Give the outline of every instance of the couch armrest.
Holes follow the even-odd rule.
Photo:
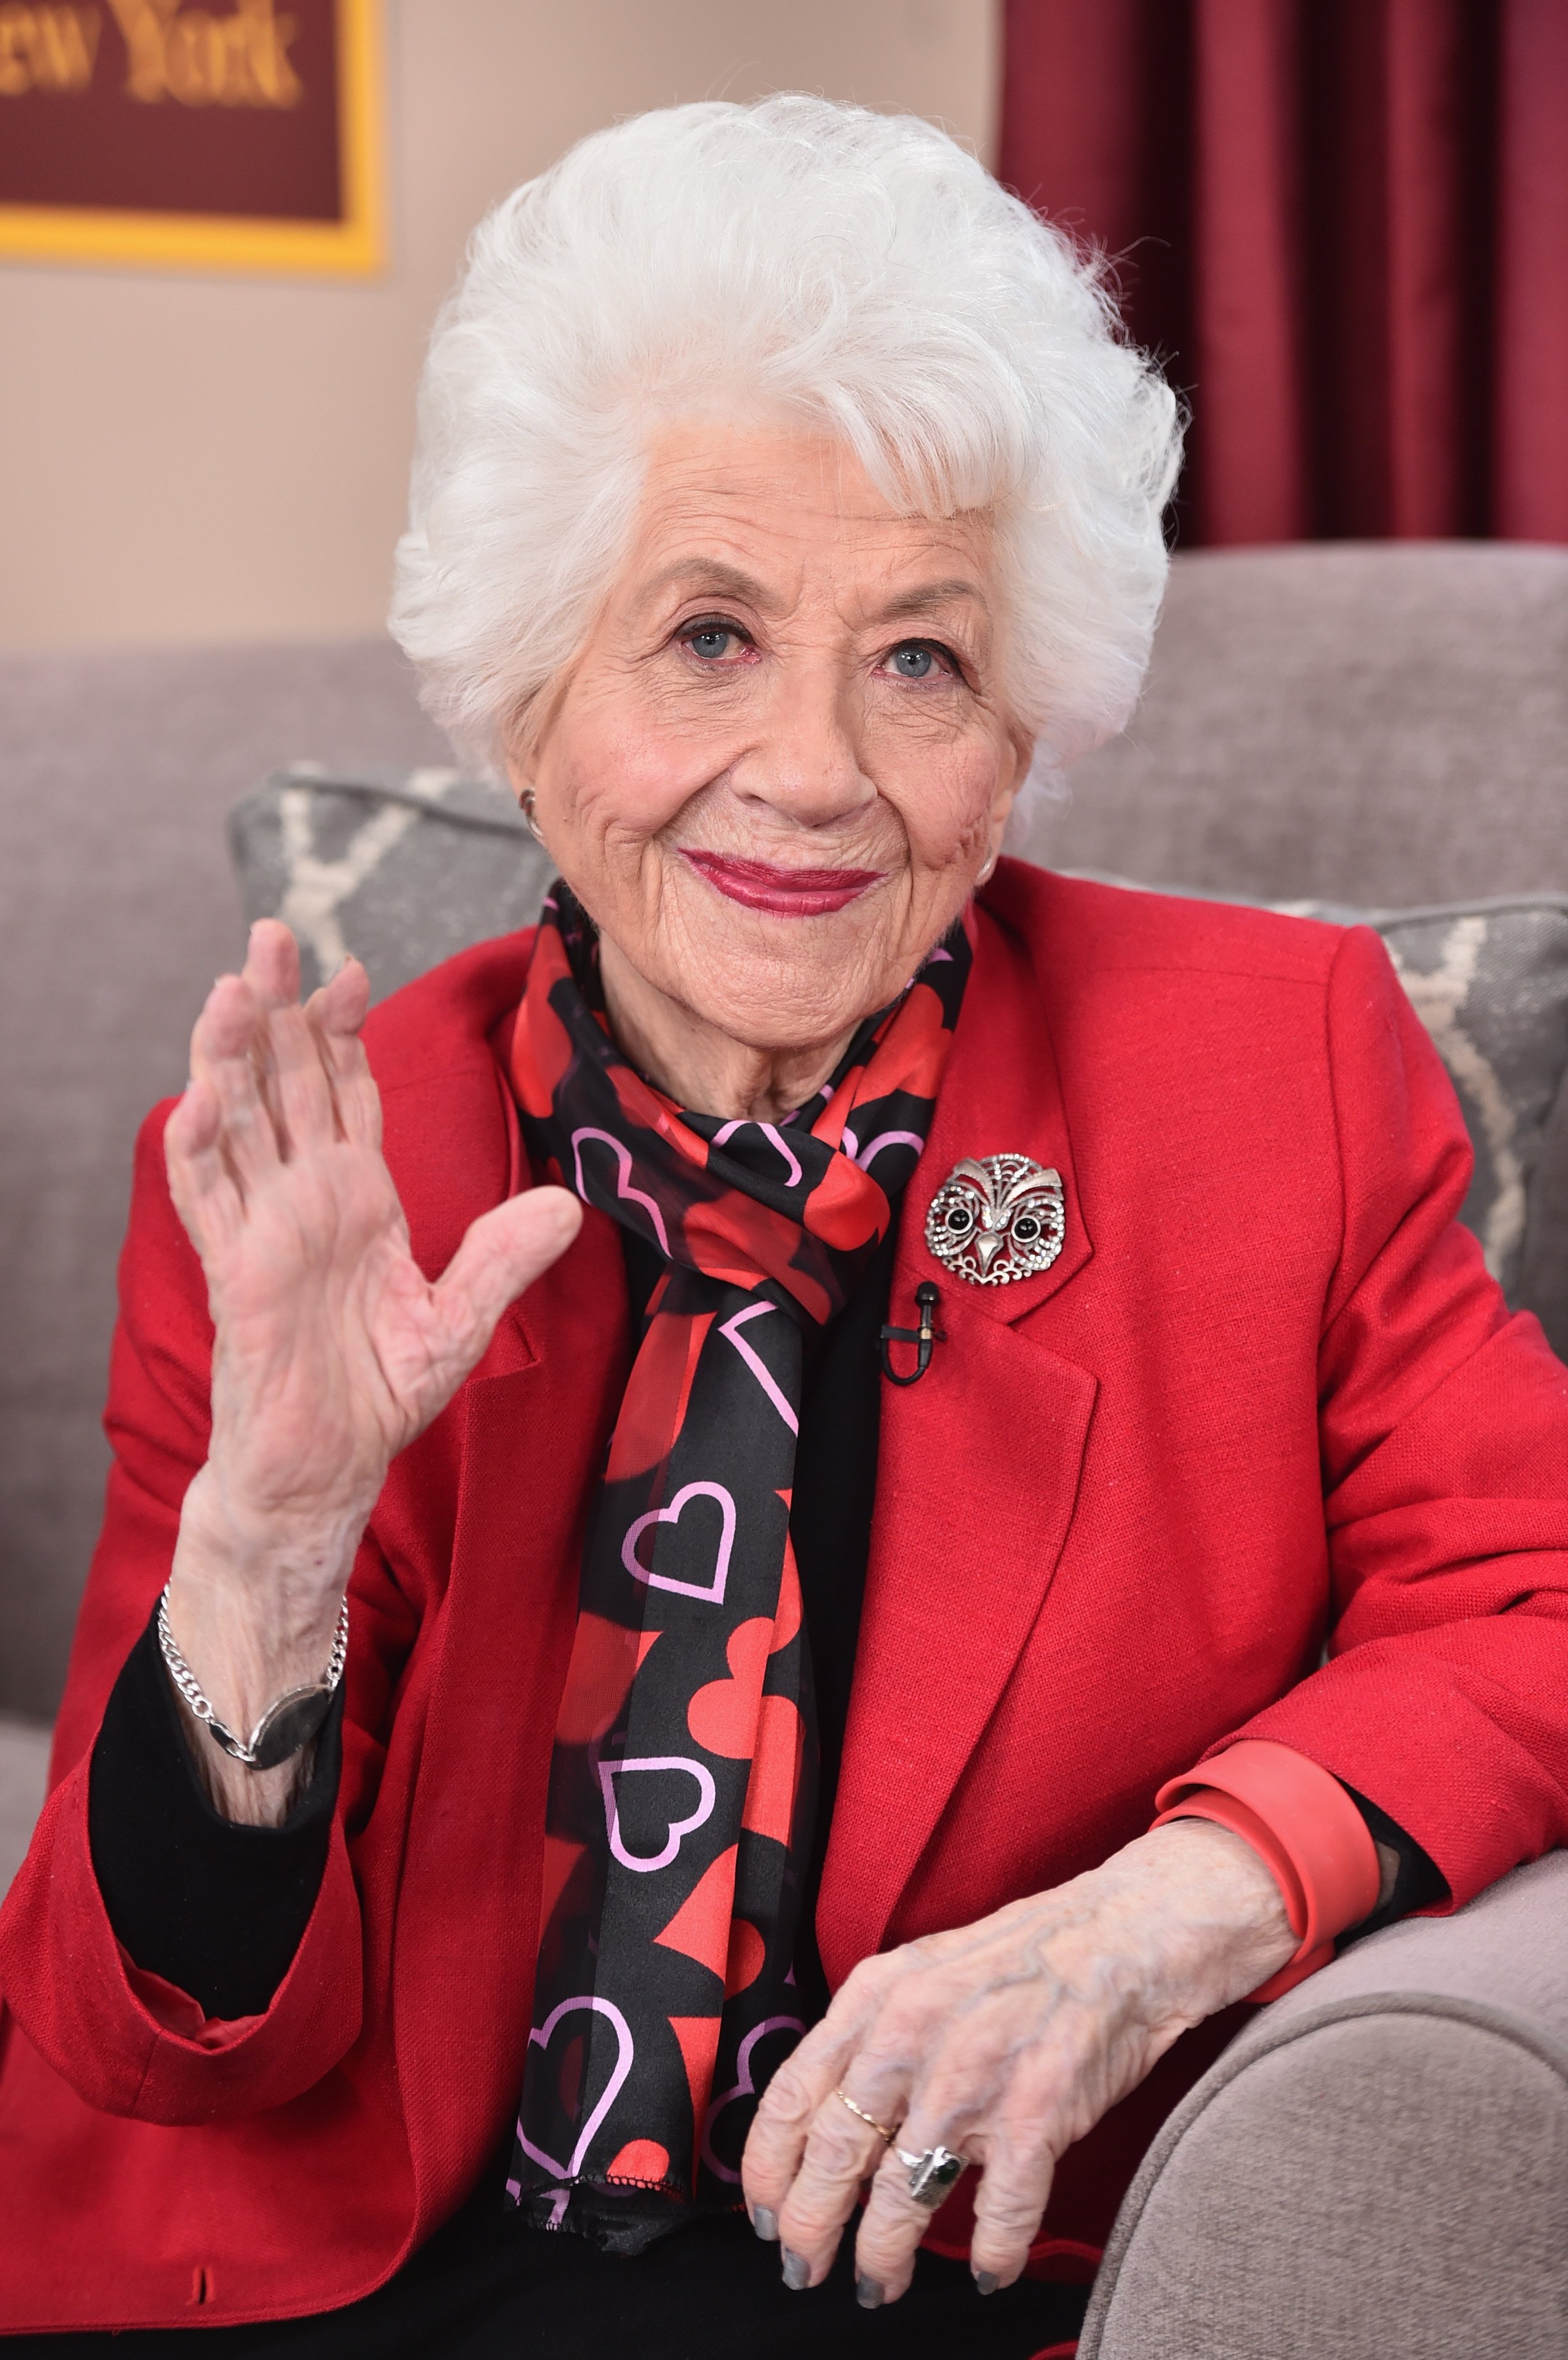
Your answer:
[[[1079,2348],[1081,2360],[1427,2360],[1438,2354],[1505,2350],[1520,2356],[1560,2353],[1568,2302],[1568,1852],[1557,1852],[1508,1875],[1453,1918],[1411,1919],[1382,1930],[1258,2016],[1165,2124],[1126,2199],[1108,2245]]]

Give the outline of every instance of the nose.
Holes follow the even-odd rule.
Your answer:
[[[735,792],[807,827],[822,828],[843,820],[876,798],[876,785],[863,771],[851,698],[834,666],[825,663],[781,667],[769,699],[762,731],[731,773]]]

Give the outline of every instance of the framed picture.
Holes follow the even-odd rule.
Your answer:
[[[0,259],[283,273],[373,274],[382,261],[379,0],[229,0],[229,5],[185,6],[180,0],[85,0],[85,5],[25,5],[0,4]]]

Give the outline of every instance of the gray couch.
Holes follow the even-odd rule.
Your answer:
[[[391,649],[367,646],[5,661],[0,672],[0,1890],[30,1827],[107,1461],[98,1426],[131,1140],[145,1106],[183,1080],[185,1035],[206,981],[239,950],[242,917],[223,845],[223,816],[257,777],[297,757],[341,769],[445,759]],[[1568,1863],[1556,1856],[1506,1881],[1457,1919],[1391,1928],[1258,2016],[1169,2125],[1125,2207],[1081,2348],[1097,2360],[1413,2360],[1497,2348],[1522,2360],[1568,2347]],[[1070,804],[1044,816],[1029,849],[1052,863],[1255,898],[1403,905],[1568,889],[1568,552],[1482,545],[1324,546],[1180,558],[1146,700],[1128,735],[1081,767]],[[1568,1319],[1568,1089],[1545,1126],[1517,1297]]]
[[[1078,2360],[1563,2360],[1568,2337],[1568,1856],[1558,1852],[1508,1877],[1449,1921],[1409,1920],[1371,1937],[1258,2016],[1164,2125],[1123,2206],[1093,2299]]]

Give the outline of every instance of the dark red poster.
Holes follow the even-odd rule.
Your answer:
[[[0,253],[47,259],[194,263],[218,267],[364,269],[376,263],[376,104],[374,0],[237,0],[227,9],[184,6],[177,0],[87,0],[85,5],[0,5]]]

